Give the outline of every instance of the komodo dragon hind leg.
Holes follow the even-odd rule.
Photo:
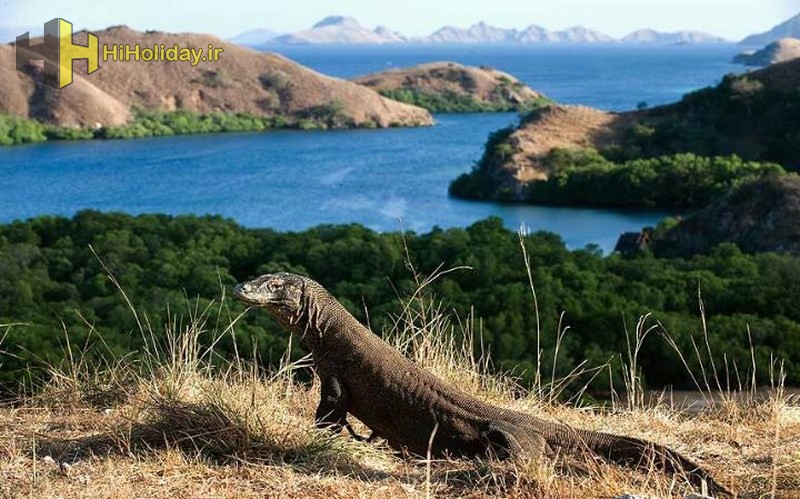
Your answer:
[[[487,443],[487,455],[501,459],[527,457],[541,457],[550,453],[549,447],[544,437],[538,433],[525,429],[521,429],[511,424],[500,421],[492,421],[484,435]]]

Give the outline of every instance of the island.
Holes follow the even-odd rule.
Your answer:
[[[552,102],[546,97],[530,88],[510,74],[486,66],[476,67],[466,66],[451,62],[438,62],[418,65],[413,67],[386,71],[356,78],[352,81],[376,91],[382,95],[391,99],[425,108],[431,112],[445,113],[450,112],[502,112],[530,110]]]

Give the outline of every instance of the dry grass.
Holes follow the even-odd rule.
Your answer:
[[[229,318],[221,330],[212,325],[230,312],[219,310],[190,310],[187,325],[174,321],[158,336],[144,319],[139,323],[148,343],[144,361],[136,363],[123,359],[98,368],[84,361],[80,353],[69,351],[72,362],[67,370],[52,369],[49,383],[35,394],[0,410],[0,497],[311,497],[618,497],[626,493],[649,497],[684,497],[691,491],[685,481],[653,470],[637,472],[584,456],[561,456],[536,462],[516,463],[475,460],[431,460],[402,458],[379,443],[356,442],[345,434],[335,436],[313,429],[312,421],[318,398],[316,386],[298,383],[294,371],[308,367],[308,359],[283,363],[269,372],[238,359],[212,368],[214,339],[232,332],[241,316]],[[453,326],[440,307],[425,297],[425,289],[434,277],[418,280],[419,292],[410,298],[387,338],[411,358],[462,388],[492,402],[581,427],[646,438],[665,444],[704,464],[713,474],[743,497],[800,497],[800,411],[798,400],[783,392],[779,378],[765,399],[747,388],[738,394],[706,392],[710,407],[694,415],[667,403],[668,397],[652,402],[641,395],[634,355],[647,330],[642,322],[632,338],[626,403],[615,403],[604,409],[556,404],[558,391],[581,376],[544,383],[538,373],[536,389],[524,392],[511,378],[488,373],[488,359],[473,354],[470,319]],[[358,433],[367,431],[355,421]]]

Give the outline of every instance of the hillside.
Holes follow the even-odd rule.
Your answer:
[[[453,112],[506,111],[526,109],[539,105],[546,100],[542,95],[525,85],[510,74],[487,67],[471,67],[449,62],[439,62],[420,65],[408,68],[392,70],[355,78],[354,82],[377,91],[384,96],[423,107],[432,112]]]
[[[794,38],[783,38],[775,42],[771,43],[762,49],[754,52],[747,52],[739,54],[733,58],[733,62],[750,66],[766,66],[777,63],[785,62],[796,58],[800,58],[800,39]]]
[[[682,220],[674,227],[656,233],[653,237],[653,251],[659,256],[681,256],[686,257],[699,253],[705,253],[718,244],[725,242],[735,243],[741,250],[752,253],[766,252],[789,253],[800,257],[800,175],[787,175],[780,177],[773,177],[746,184],[702,210]]]
[[[741,45],[756,46],[763,46],[786,37],[800,38],[800,14],[795,16],[765,32],[751,35],[743,39],[740,43]]]
[[[64,89],[53,89],[41,84],[41,64],[32,64],[26,74],[15,70],[13,45],[0,45],[0,112],[62,125],[88,127],[118,125],[131,120],[131,108],[151,110],[244,113],[260,116],[280,116],[290,121],[334,115],[339,122],[360,126],[426,125],[433,123],[429,113],[422,109],[386,99],[368,89],[350,82],[325,76],[276,54],[257,52],[208,35],[187,33],[139,32],[123,26],[95,32],[103,45],[126,43],[150,47],[157,45],[206,48],[209,44],[223,49],[218,61],[203,61],[194,66],[186,62],[130,62],[100,61],[101,69],[87,77],[83,60],[76,62],[75,82]],[[78,34],[75,39],[84,40],[83,35]]]
[[[800,74],[800,60],[793,60],[739,76],[727,75],[717,87],[704,89],[688,94],[679,103],[642,110],[620,113],[612,113],[576,106],[553,106],[535,112],[523,119],[518,127],[498,132],[488,141],[484,156],[473,171],[451,187],[451,193],[458,196],[522,201],[528,199],[529,183],[547,179],[551,172],[552,155],[562,149],[585,149],[598,151],[607,161],[620,162],[642,158],[655,158],[683,153],[693,153],[702,157],[735,155],[750,161],[774,162],[792,169],[800,168]]]

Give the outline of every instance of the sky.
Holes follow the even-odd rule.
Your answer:
[[[267,28],[282,32],[292,32],[307,28],[327,15],[350,15],[369,28],[382,24],[408,35],[427,35],[444,25],[464,27],[481,20],[499,27],[521,29],[530,24],[538,24],[552,30],[581,25],[618,37],[643,27],[666,31],[686,29],[704,31],[736,41],[749,34],[765,31],[800,12],[800,0],[343,0],[296,0],[279,2],[268,0],[139,0],[112,1],[104,0],[0,0],[0,28],[31,28],[57,16],[72,22],[77,30],[85,28],[97,30],[113,25],[124,24],[139,30],[152,29],[174,32],[203,32],[228,37],[252,28]]]

